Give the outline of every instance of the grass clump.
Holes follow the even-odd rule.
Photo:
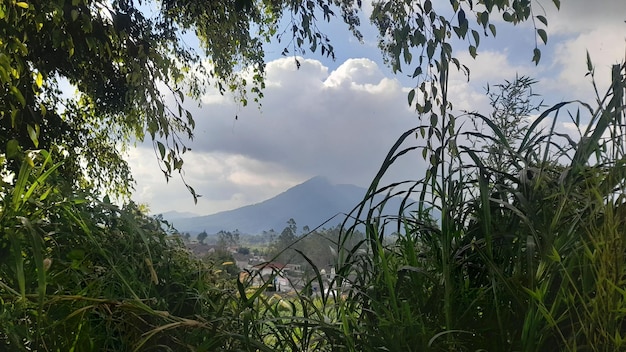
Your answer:
[[[539,105],[532,105],[531,79],[519,78],[502,86],[502,95],[494,101],[494,113],[489,116],[473,113],[439,120],[437,125],[421,126],[404,134],[392,149],[371,186],[366,200],[353,212],[356,218],[364,215],[367,239],[359,250],[369,255],[357,255],[358,249],[347,254],[337,270],[351,286],[344,312],[346,329],[351,332],[352,350],[365,351],[447,350],[470,351],[621,350],[624,336],[624,252],[624,188],[626,177],[624,166],[624,66],[614,66],[613,85],[595,108],[579,102],[565,102],[543,110],[525,128],[500,118],[526,119],[528,113],[540,109]],[[423,179],[383,186],[379,183],[398,158],[417,150],[422,152],[431,165]],[[404,147],[406,139],[424,129],[438,147]],[[396,216],[379,217],[388,198],[401,195],[406,201]],[[565,114],[582,134],[577,139],[557,130],[557,121]],[[487,129],[460,130],[469,122]],[[356,225],[347,229],[345,236],[349,238]],[[389,224],[393,224],[394,237],[389,236]],[[502,104],[509,107],[508,112],[501,109]],[[385,201],[373,201],[385,195]]]
[[[170,235],[164,223],[146,216],[133,203],[121,208],[84,194],[67,194],[63,189],[65,182],[56,172],[60,164],[53,164],[51,154],[43,151],[27,155],[13,184],[4,184],[0,214],[2,233],[0,240],[0,321],[0,347],[11,350],[70,351],[196,350],[212,351],[237,346],[237,314],[231,306],[231,285],[211,266],[191,257],[178,237]]]

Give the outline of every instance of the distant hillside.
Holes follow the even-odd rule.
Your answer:
[[[333,185],[325,177],[315,177],[263,202],[229,211],[222,212],[210,215],[185,218],[169,219],[179,231],[195,234],[205,231],[210,234],[216,233],[222,230],[231,231],[238,229],[241,233],[258,234],[265,230],[273,229],[279,233],[287,225],[287,221],[292,217],[300,228],[306,225],[313,229],[339,213],[349,213],[363,198],[367,189],[351,185]],[[345,215],[340,215],[328,223],[326,227],[335,226],[344,220]],[[389,204],[389,209],[397,210],[400,202],[392,202],[398,204]]]
[[[160,214],[163,218],[164,219],[171,222],[171,221],[188,218],[195,217],[199,215],[194,213],[188,212],[169,211]]]

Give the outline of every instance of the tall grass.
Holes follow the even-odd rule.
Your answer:
[[[61,163],[53,163],[51,155],[44,151],[25,153],[14,182],[4,184],[0,209],[0,330],[0,350],[75,351],[164,351],[193,350],[202,351],[231,350],[241,345],[254,350],[255,342],[239,334],[240,313],[234,304],[234,287],[211,266],[192,258],[179,239],[166,231],[165,224],[145,216],[132,204],[120,208],[105,201],[99,201],[88,195],[67,192],[63,178],[56,172]]]
[[[306,286],[319,285],[322,296],[302,293],[289,297],[267,295],[264,287],[253,289],[228,277],[215,266],[193,257],[165,223],[146,216],[133,203],[120,208],[105,200],[98,200],[88,194],[68,193],[65,181],[57,171],[63,163],[54,163],[52,155],[45,151],[25,152],[17,163],[21,166],[14,182],[3,184],[0,206],[0,350],[23,351],[306,351],[338,350],[344,342],[343,331],[339,328],[338,299],[324,290],[325,283],[311,261],[302,253],[316,272]]]
[[[353,211],[355,219],[364,214],[367,239],[359,249],[369,255],[357,255],[359,248],[348,252],[339,263],[339,279],[351,283],[342,315],[355,351],[449,350],[538,351],[552,350],[573,351],[579,350],[614,351],[622,348],[625,333],[624,318],[624,252],[624,154],[624,66],[614,66],[612,86],[595,107],[579,102],[564,102],[543,110],[513,141],[493,117],[472,113],[440,121],[438,126],[421,126],[404,134],[393,147],[372,184],[365,201]],[[433,130],[437,147],[424,151],[431,165],[423,179],[385,186],[378,184],[398,158],[420,149],[405,146],[405,141],[423,128]],[[379,217],[386,201],[374,202],[381,195],[405,197],[406,205],[395,217]],[[566,135],[557,129],[558,122],[571,121],[580,131],[580,137]],[[491,132],[460,130],[464,120],[479,121]],[[389,244],[385,231],[389,222],[396,223],[398,237]],[[499,151],[500,163],[489,163],[490,157],[494,149]],[[346,229],[345,238],[350,236],[356,225]],[[416,199],[418,204],[410,207],[410,199]],[[463,142],[464,137],[472,138],[472,143]]]

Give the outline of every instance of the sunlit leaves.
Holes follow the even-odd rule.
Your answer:
[[[329,38],[316,27],[317,15],[327,21],[340,12],[355,34],[358,21],[355,4],[350,1],[335,3],[324,0],[311,0],[300,3],[265,1],[204,2],[200,1],[154,0],[154,12],[147,17],[145,4],[130,1],[32,0],[0,5],[0,84],[6,88],[0,111],[0,143],[14,139],[24,148],[59,148],[69,151],[68,157],[88,160],[76,161],[68,178],[82,184],[96,184],[95,179],[81,180],[87,174],[106,182],[96,187],[129,185],[131,181],[119,182],[116,175],[129,174],[120,152],[130,143],[148,136],[159,141],[156,145],[162,168],[168,178],[183,168],[182,154],[189,149],[184,144],[191,138],[195,122],[187,108],[186,95],[197,100],[210,85],[216,85],[222,94],[231,89],[242,105],[247,105],[250,93],[257,104],[263,96],[265,69],[263,42],[271,40],[278,32],[278,24],[285,10],[294,12],[293,32],[288,33],[294,53],[308,45],[311,51],[321,50],[323,55],[334,57],[334,50]],[[55,83],[59,78],[70,83],[79,94],[69,99],[57,90]],[[198,37],[200,50],[188,46],[182,35],[191,31]],[[236,71],[249,67],[253,79],[246,80]],[[90,148],[100,148],[108,142],[112,147],[101,153]],[[411,53],[406,51],[405,58],[410,60]]]
[[[35,81],[37,88],[41,88],[43,85],[43,77],[39,71],[36,75],[36,79]]]

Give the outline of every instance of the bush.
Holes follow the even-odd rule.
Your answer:
[[[169,235],[163,223],[146,216],[132,203],[120,208],[105,201],[98,201],[87,195],[67,194],[62,190],[64,182],[55,172],[60,164],[52,164],[50,155],[43,151],[31,154],[34,167],[25,160],[14,184],[5,184],[0,212],[0,222],[3,230],[0,239],[0,295],[2,302],[0,313],[0,345],[13,350],[48,350],[109,351],[163,349],[176,350],[194,348],[207,350],[232,345],[230,319],[224,318],[233,311],[226,309],[231,298],[227,283],[211,266],[192,258],[178,237]]]
[[[520,351],[573,350],[614,351],[623,349],[626,337],[624,288],[626,241],[625,199],[622,192],[626,185],[624,108],[625,66],[615,66],[612,87],[596,108],[577,102],[561,103],[544,110],[518,137],[508,141],[501,125],[491,117],[473,113],[442,121],[440,126],[431,126],[438,148],[426,149],[424,154],[431,163],[424,179],[381,187],[378,183],[397,158],[417,148],[402,146],[404,141],[423,127],[409,131],[396,143],[371,186],[367,198],[352,215],[366,214],[366,219],[347,229],[344,237],[349,238],[358,225],[365,225],[368,240],[358,250],[345,252],[338,269],[338,285],[348,282],[351,288],[341,312],[346,338],[357,351],[458,350]],[[384,194],[405,196],[406,204],[395,217],[377,217],[385,203],[373,200]],[[573,107],[568,114],[581,133],[579,142],[555,129],[559,113]],[[454,127],[481,120],[492,132],[472,131],[464,132]],[[393,224],[398,236],[390,245],[386,239],[389,224]],[[493,150],[499,150],[499,163],[488,163]],[[464,144],[461,139],[466,136],[479,143]],[[590,122],[583,131],[584,120]],[[541,124],[551,126],[543,131]]]

